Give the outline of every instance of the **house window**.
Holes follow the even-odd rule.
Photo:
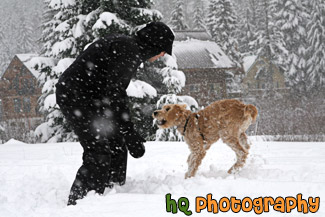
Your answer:
[[[265,89],[265,83],[262,83],[262,89]]]
[[[214,84],[209,84],[209,92],[211,93],[218,94],[220,90],[220,84],[218,83],[212,83]]]
[[[14,100],[14,110],[16,113],[20,113],[22,111],[21,108],[21,99],[17,98],[15,99]]]
[[[29,113],[31,110],[31,102],[30,98],[25,97],[23,103],[23,111],[27,113]]]
[[[22,66],[21,69],[21,75],[26,75],[27,73],[27,68],[26,68]]]
[[[38,106],[34,108],[36,116],[37,115],[41,115],[42,114]]]
[[[189,84],[190,92],[199,92],[200,89],[198,84],[191,84],[190,86]]]
[[[266,63],[262,60],[260,60],[256,62],[258,63],[256,64],[260,65],[264,65]]]
[[[260,83],[258,81],[256,84],[256,89],[259,89],[260,87]]]
[[[29,94],[33,94],[35,89],[34,87],[33,80],[31,79],[27,79],[25,77],[22,81],[22,89],[20,89],[24,92],[22,93]]]
[[[250,84],[251,83],[247,82],[247,88],[250,88]]]
[[[19,66],[15,65],[13,67],[13,71],[18,72],[19,70]]]
[[[12,85],[11,83],[13,90],[14,88],[17,92],[19,89],[19,77],[17,76],[12,80]]]

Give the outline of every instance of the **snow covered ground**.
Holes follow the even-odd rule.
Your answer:
[[[208,153],[195,178],[184,180],[184,174],[187,168],[186,160],[189,152],[186,144],[175,142],[146,142],[146,155],[140,159],[134,159],[129,156],[127,183],[121,187],[116,187],[100,196],[90,192],[87,197],[79,201],[77,206],[66,206],[68,193],[76,172],[80,165],[82,149],[78,143],[34,144],[25,144],[13,141],[0,146],[0,217],[61,217],[76,216],[80,217],[135,216],[147,217],[172,216],[186,216],[180,211],[175,215],[166,212],[165,195],[170,193],[176,201],[181,197],[188,197],[190,204],[189,209],[193,212],[193,216],[255,216],[254,211],[246,213],[242,211],[237,214],[230,212],[208,213],[206,209],[199,213],[195,213],[195,197],[200,196],[204,197],[211,192],[213,199],[218,200],[223,197],[230,197],[234,196],[238,199],[264,197],[270,196],[274,198],[292,196],[302,193],[304,199],[320,197],[320,207],[317,213],[301,214],[295,208],[291,213],[285,214],[275,211],[270,206],[270,212],[261,214],[264,216],[314,216],[325,217],[325,210],[323,200],[325,196],[325,143],[305,143],[265,142],[252,138],[253,145],[246,165],[241,172],[235,175],[225,173],[235,160],[235,155],[226,145],[221,142],[214,144]]]

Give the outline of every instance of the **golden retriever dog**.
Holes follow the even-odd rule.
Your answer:
[[[184,136],[185,141],[188,145],[191,153],[188,158],[188,170],[185,175],[185,178],[194,177],[202,161],[211,145],[216,142],[221,138],[236,154],[237,160],[233,166],[228,171],[228,173],[232,173],[243,167],[249,152],[250,145],[248,141],[245,132],[251,124],[252,122],[256,121],[258,112],[256,106],[249,104],[247,105],[238,100],[232,99],[226,99],[224,100],[216,101],[202,110],[194,113],[186,109],[186,105],[174,104],[164,105],[162,109],[154,111],[152,115],[159,127],[164,129],[176,126],[178,131]]]

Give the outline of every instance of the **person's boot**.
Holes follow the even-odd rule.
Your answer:
[[[91,177],[87,179],[89,190],[95,190],[95,192],[99,194],[103,194],[105,190],[106,186],[112,188],[113,186],[111,182],[110,181],[110,175],[111,155],[109,154],[104,154],[86,153],[83,158],[84,162],[84,166],[85,165],[89,168],[91,168]]]
[[[76,178],[71,188],[70,194],[69,196],[68,205],[76,205],[76,200],[81,199],[91,190],[95,190],[96,193],[100,194],[104,193],[106,187],[113,187],[110,181],[110,172],[111,156],[108,154],[97,154],[86,152],[83,156],[83,164],[78,171]]]
[[[72,186],[70,192],[67,205],[76,205],[76,200],[81,199],[88,193],[89,189],[87,181],[87,179],[90,174],[89,170],[83,165],[79,169],[76,176],[75,181],[74,181]]]

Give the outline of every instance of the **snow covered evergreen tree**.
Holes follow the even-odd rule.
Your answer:
[[[8,49],[7,46],[8,46],[5,41],[4,28],[3,20],[0,20],[0,74],[2,74],[5,70],[5,68],[7,64],[7,59],[6,50]]]
[[[284,37],[280,27],[276,26],[274,16],[274,14],[278,8],[276,8],[276,0],[263,0],[259,2],[259,9],[258,14],[262,17],[258,22],[259,27],[257,31],[258,36],[254,43],[257,50],[256,53],[261,56],[265,58],[269,61],[269,66],[264,73],[266,77],[266,89],[273,90],[274,86],[273,81],[273,74],[272,63],[280,68],[280,70],[285,70],[285,61],[287,57],[288,52],[285,47]],[[267,91],[266,93],[273,96],[273,91]]]
[[[194,11],[193,15],[194,13],[193,26],[193,30],[206,30],[206,26],[204,20],[204,14],[202,8],[202,4],[201,6],[202,2],[201,1],[197,1],[196,3],[196,7],[195,7]]]
[[[264,26],[264,13],[261,7],[260,6],[261,4],[259,0],[248,0],[246,5],[244,8],[240,8],[241,14],[241,15],[239,23],[239,30],[238,37],[240,45],[241,51],[244,52],[244,55],[248,54],[249,55],[257,55],[258,45],[256,45],[256,39],[258,36],[258,31],[260,28],[260,26]]]
[[[170,104],[187,104],[188,109],[195,111],[198,109],[198,105],[196,101],[192,97],[188,96],[178,96],[185,84],[186,79],[184,73],[181,71],[177,70],[177,65],[176,60],[172,57],[166,54],[165,61],[166,67],[162,69],[159,73],[163,76],[163,82],[167,88],[167,94],[161,96],[157,103],[157,108],[162,108],[163,105]],[[156,141],[182,141],[183,139],[182,135],[176,130],[176,127],[172,128],[166,129],[158,129],[156,133]]]
[[[307,37],[310,48],[310,57],[308,60],[308,81],[309,83],[308,90],[315,92],[317,94],[321,92],[324,92],[325,88],[325,2],[322,0],[314,0],[312,1],[308,1],[311,13],[311,17],[308,23],[308,33]]]
[[[217,24],[216,26],[217,18],[218,14],[219,6],[217,3],[218,0],[210,0],[209,2],[209,6],[208,11],[206,23],[208,29],[213,39],[217,37]]]
[[[307,75],[307,52],[308,46],[306,38],[307,38],[307,33],[306,28],[308,17],[309,16],[306,12],[303,2],[299,0],[286,0],[282,1],[278,1],[276,8],[279,8],[275,14],[275,24],[280,30],[283,34],[285,47],[288,52],[288,57],[285,61],[286,71],[286,76],[289,84],[294,92],[296,96],[302,96],[307,92],[306,87],[309,85],[305,82],[308,82]]]
[[[34,53],[40,49],[36,41],[39,37],[40,34],[37,28],[40,24],[40,20],[39,17],[41,9],[40,4],[38,4],[38,0],[20,1],[22,0],[1,0],[0,3],[0,71],[1,73],[5,71],[13,57],[18,53],[22,53],[26,52],[30,53]],[[35,22],[35,20],[39,22]]]
[[[18,35],[17,26],[19,25],[18,16],[14,16],[14,13],[13,13],[7,9],[16,10],[18,9],[17,2],[13,1],[5,0],[0,2],[0,16],[1,14],[0,23],[0,33],[0,56],[1,60],[0,67],[1,73],[5,71],[9,64],[11,59],[12,59],[17,52],[17,42],[16,40]]]
[[[21,53],[30,53],[35,52],[35,44],[32,37],[33,35],[33,31],[32,27],[31,20],[21,17],[19,25],[20,33],[18,36],[18,48],[19,48],[18,52]]]
[[[241,18],[239,22],[239,28],[236,35],[237,35],[239,46],[239,51],[244,55],[253,55],[255,50],[252,42],[256,39],[256,34],[255,32],[256,28],[252,23],[252,13],[248,7],[245,12],[241,15]]]
[[[171,18],[169,22],[169,24],[173,30],[185,30],[189,29],[189,27],[185,22],[184,18],[184,14],[183,10],[184,4],[183,0],[175,0],[174,5],[175,5],[175,9],[172,11]]]
[[[137,72],[135,80],[132,81],[127,90],[128,94],[130,97],[129,99],[130,107],[132,107],[131,114],[131,119],[138,133],[149,142],[155,140],[155,135],[157,128],[152,122],[152,114],[156,107],[158,91],[161,92],[160,88],[160,84],[163,80],[159,72],[161,69],[161,62],[162,61],[158,60],[152,63],[148,62],[144,62],[143,66]]]
[[[50,18],[43,24],[44,28],[42,40],[44,43],[43,55],[47,57],[57,59],[59,63],[54,67],[44,67],[42,71],[39,79],[43,89],[39,102],[41,109],[46,115],[46,122],[39,126],[36,131],[41,133],[37,136],[42,137],[42,141],[55,142],[75,140],[71,131],[66,122],[55,101],[55,85],[59,77],[64,71],[84,49],[87,45],[99,38],[103,37],[108,34],[117,33],[131,34],[133,28],[148,22],[161,19],[161,15],[158,11],[150,9],[152,2],[148,0],[139,1],[135,0],[122,1],[108,0],[83,0],[77,2],[73,0],[46,0],[44,1],[48,8],[47,14]]]
[[[207,26],[214,40],[222,47],[225,52],[237,65],[241,65],[242,60],[241,55],[239,51],[238,44],[236,37],[237,25],[237,16],[233,8],[232,4],[230,0],[210,0],[210,2],[207,22]]]

